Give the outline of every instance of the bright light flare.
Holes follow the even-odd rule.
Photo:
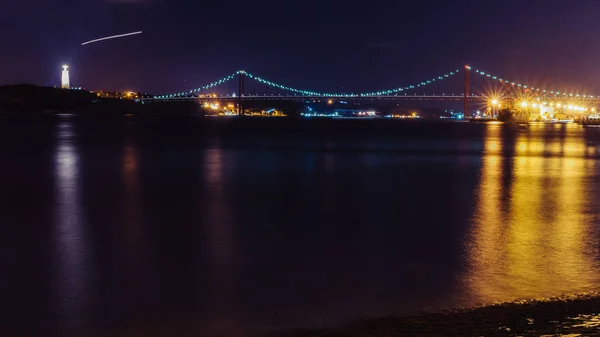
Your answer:
[[[134,32],[123,34],[115,35],[101,38],[88,41],[81,44],[82,46],[85,45],[101,41],[106,40],[117,38],[119,38],[133,35],[142,34],[142,31],[136,31],[138,32]]]
[[[524,101],[520,103],[521,107],[525,108],[526,107],[528,106],[528,103]]]

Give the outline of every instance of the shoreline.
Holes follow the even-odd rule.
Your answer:
[[[551,336],[559,335],[580,336],[600,336],[600,292],[595,292],[569,296],[536,300],[525,300],[495,304],[480,307],[428,312],[405,316],[394,316],[360,319],[338,327],[276,331],[261,336],[265,337],[348,337],[393,336],[538,336],[542,335]]]

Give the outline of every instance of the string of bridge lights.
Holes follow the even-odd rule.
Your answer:
[[[428,80],[419,83],[415,85],[411,85],[404,87],[390,89],[376,92],[356,93],[321,93],[313,91],[294,88],[279,84],[251,74],[247,72],[243,72],[246,76],[259,82],[276,88],[293,92],[309,96],[332,97],[364,97],[388,95],[396,94],[402,92],[429,85],[437,81],[445,80],[456,74],[460,71],[456,70]]]
[[[245,71],[240,70],[233,74],[199,88],[178,93],[158,96],[154,96],[155,99],[164,99],[182,97],[215,87],[216,86],[232,80],[237,75],[242,74],[260,83],[268,85],[279,89],[288,91],[307,96],[332,97],[366,97],[388,95],[396,94],[429,85],[449,78],[457,74],[460,70],[453,71],[413,85],[374,92],[356,93],[322,93],[314,91],[289,87],[278,83],[273,82]]]
[[[239,75],[240,71],[237,72],[232,74],[221,79],[201,87],[187,91],[168,95],[154,96],[155,99],[164,99],[178,97],[182,97],[191,94],[200,92],[200,91],[209,89],[217,86],[227,82],[235,78],[238,73]]]
[[[528,89],[533,92],[534,91],[538,92],[547,93],[558,96],[580,97],[587,98],[600,98],[600,96],[574,94],[551,90],[539,88],[537,88],[512,81],[508,80],[502,78],[480,70],[474,69],[475,73],[488,78],[499,81],[500,83],[507,84],[520,89]],[[470,70],[473,69],[469,66],[466,66],[466,69]]]
[[[280,84],[252,74],[243,70],[238,71],[219,80],[195,89],[178,93],[158,96],[154,96],[155,99],[164,99],[182,97],[210,89],[234,79],[237,75],[241,74],[260,83],[276,88],[307,96],[330,97],[371,97],[391,95],[396,95],[400,93],[410,91],[418,88],[427,86],[440,81],[445,80],[458,74],[461,70],[457,70],[446,73],[440,76],[411,85],[379,91],[359,93],[329,93],[295,88]],[[591,98],[600,98],[600,96],[574,94],[551,90],[533,87],[505,79],[477,69],[473,70],[477,75],[522,89],[560,96]],[[465,70],[472,70],[472,67],[466,65]]]

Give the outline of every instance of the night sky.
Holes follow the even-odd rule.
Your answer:
[[[525,83],[562,89],[566,86],[583,89],[590,94],[600,94],[600,68],[596,66],[600,49],[600,0],[559,0],[393,1],[283,0],[279,1],[117,0],[13,0],[0,12],[1,48],[0,84],[31,83],[42,85],[59,85],[60,65],[67,62],[71,67],[71,82],[89,89],[132,89],[160,93],[196,88],[241,69],[286,85],[317,91],[367,91],[412,84],[456,69],[467,63],[483,70]],[[131,32],[143,29],[142,35],[81,46],[81,42],[109,35]]]

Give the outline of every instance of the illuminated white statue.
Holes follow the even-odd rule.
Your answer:
[[[63,66],[62,76],[61,87],[65,89],[69,89],[70,88],[70,84],[69,75],[68,65],[63,65],[62,68]]]

